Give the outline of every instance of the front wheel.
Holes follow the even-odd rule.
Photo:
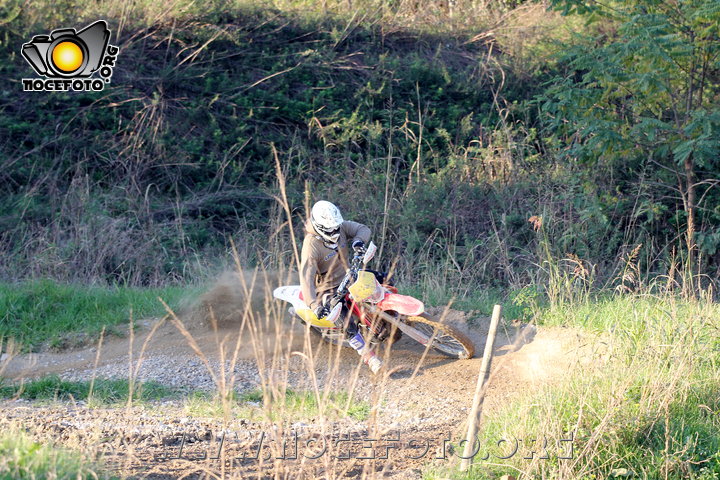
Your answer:
[[[432,339],[431,348],[453,358],[466,359],[472,358],[474,354],[474,345],[467,336],[450,326],[439,322],[424,313],[418,316],[408,316],[404,318],[406,323]]]

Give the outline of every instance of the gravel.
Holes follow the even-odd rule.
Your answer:
[[[141,381],[154,381],[167,386],[190,391],[215,391],[217,387],[206,365],[197,356],[180,355],[154,354],[142,360],[138,370],[136,362],[133,369],[137,369],[136,380]],[[117,363],[100,366],[96,369],[91,368],[71,370],[60,374],[61,378],[76,381],[89,380],[93,378],[128,378],[130,374],[130,367],[128,362],[117,362]],[[260,384],[260,376],[255,362],[245,360],[236,362],[234,369],[228,360],[224,367],[226,378],[235,377],[235,384],[238,390],[242,391],[251,389]],[[220,362],[210,362],[210,367],[214,373],[220,377],[221,367]]]

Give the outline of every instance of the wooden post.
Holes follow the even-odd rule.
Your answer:
[[[495,305],[493,311],[489,330],[484,351],[471,411],[468,417],[468,428],[461,466],[461,471],[467,471],[472,461],[473,453],[476,437],[478,424],[479,424],[482,412],[482,406],[485,394],[485,380],[490,369],[497,328],[502,312],[502,305]]]

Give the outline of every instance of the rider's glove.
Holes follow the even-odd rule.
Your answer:
[[[314,311],[314,312],[319,319],[326,317],[330,312],[330,310],[326,305],[321,303],[321,304],[316,307]]]
[[[360,253],[364,252],[365,248],[364,249],[365,245],[362,240],[356,240],[352,243],[352,247],[354,251]]]

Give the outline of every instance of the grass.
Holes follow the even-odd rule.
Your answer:
[[[304,391],[300,392],[289,389],[285,391],[284,398],[275,399],[271,393],[264,395],[261,390],[257,389],[238,395],[232,394],[230,400],[231,414],[238,418],[276,421],[281,419],[294,421],[315,418],[321,412],[330,418],[347,417],[360,421],[364,421],[368,418],[371,406],[367,401],[354,400],[348,406],[348,394],[344,392],[331,392],[325,401],[319,400],[313,392]],[[207,417],[222,417],[225,413],[222,399],[216,394],[205,392],[194,392],[187,398],[185,410],[189,415]],[[263,401],[268,398],[267,404]]]
[[[162,298],[171,305],[175,306],[193,293],[193,289],[187,287],[141,288],[68,285],[49,280],[40,280],[14,284],[0,284],[0,337],[13,338],[27,350],[35,350],[44,345],[56,348],[84,344],[98,335],[105,326],[109,332],[121,333],[120,326],[126,324],[130,318],[138,319],[164,315],[164,309],[157,297]]]
[[[579,327],[599,336],[595,346],[604,350],[592,354],[568,372],[562,381],[524,394],[497,414],[487,417],[480,433],[480,458],[489,453],[489,460],[479,461],[468,473],[452,472],[453,478],[475,480],[522,472],[535,477],[584,479],[623,476],[654,479],[687,478],[702,480],[716,479],[720,474],[720,342],[717,330],[720,307],[712,302],[680,300],[669,296],[661,297],[611,296],[587,302],[545,308],[539,312],[539,322],[548,325]],[[527,440],[547,438],[549,459],[530,458]],[[500,459],[499,439],[520,439],[520,450],[508,459]],[[570,445],[559,441],[574,436],[574,460],[557,459]],[[437,476],[448,476],[446,472],[437,472]],[[535,452],[543,450],[536,443]]]
[[[21,398],[29,400],[83,400],[94,406],[110,406],[127,403],[130,392],[130,387],[128,379],[96,379],[92,385],[87,381],[71,381],[63,380],[56,375],[52,375],[19,384],[10,384],[0,385],[0,398]],[[137,383],[133,386],[133,402],[144,402],[163,399],[177,395],[176,391],[153,381]]]
[[[98,465],[77,452],[62,448],[57,448],[52,445],[37,443],[24,433],[17,431],[6,431],[0,435],[0,480],[41,479],[73,480],[88,479],[109,478],[98,471]]]

